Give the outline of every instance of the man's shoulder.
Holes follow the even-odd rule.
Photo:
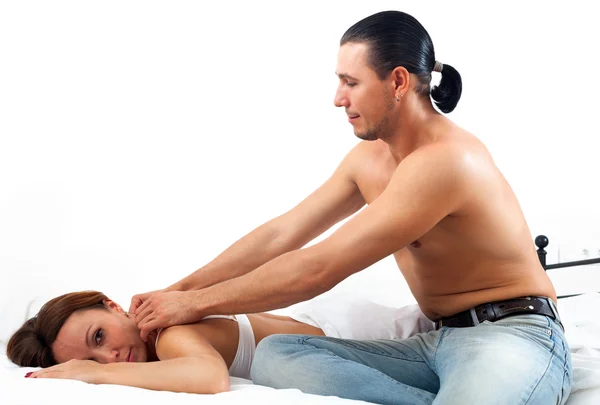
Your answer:
[[[477,141],[465,140],[445,140],[440,142],[435,142],[421,147],[409,154],[399,165],[396,171],[395,181],[402,183],[411,179],[418,178],[422,185],[429,182],[438,186],[445,184],[456,190],[467,189],[485,179],[489,180],[496,179],[497,169],[489,153],[483,144]]]
[[[462,138],[460,139],[446,139],[425,145],[417,149],[407,156],[404,160],[408,162],[415,161],[421,161],[432,164],[436,167],[446,167],[461,168],[469,170],[473,168],[475,164],[479,166],[484,163],[488,164],[492,163],[489,152],[481,142],[475,139]]]
[[[347,154],[346,159],[364,161],[365,159],[372,158],[379,159],[385,156],[390,156],[391,154],[388,145],[384,141],[378,140],[373,141],[361,141],[352,148]]]
[[[361,141],[349,150],[340,164],[338,170],[347,174],[351,177],[354,177],[364,166],[370,166],[372,162],[381,161],[386,156],[391,156],[389,149],[383,141],[376,140],[378,141]]]

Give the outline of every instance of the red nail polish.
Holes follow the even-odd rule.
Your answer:
[[[25,378],[26,378],[30,377],[33,372],[28,372],[27,374],[26,372]]]

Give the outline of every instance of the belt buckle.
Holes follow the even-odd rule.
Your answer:
[[[545,298],[550,309],[553,315],[555,320],[560,323],[560,319],[557,311],[553,302],[552,301],[551,303],[552,299],[548,297],[549,298]]]
[[[564,326],[562,323],[558,313],[556,308],[555,310],[555,305],[552,299],[548,297],[546,299],[549,307],[554,316],[554,319],[558,324],[561,328],[564,333],[565,330]]]

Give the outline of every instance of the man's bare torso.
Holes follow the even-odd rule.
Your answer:
[[[556,300],[554,289],[538,260],[529,230],[518,202],[510,187],[485,148],[476,138],[465,132],[456,139],[476,158],[477,174],[472,182],[472,194],[465,205],[441,221],[424,235],[394,254],[397,263],[423,312],[432,320],[451,315],[482,303],[528,295],[548,296]],[[373,202],[386,188],[398,165],[385,142],[380,140],[371,142],[361,142],[355,149],[357,163],[352,176],[367,204]]]

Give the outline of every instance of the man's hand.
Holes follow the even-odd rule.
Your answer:
[[[60,364],[46,368],[27,374],[26,377],[35,378],[54,378],[78,380],[83,382],[96,384],[99,383],[99,379],[102,368],[102,365],[92,360],[78,360],[74,359]]]
[[[130,306],[129,311],[130,314],[135,315],[138,309],[147,299],[156,294],[164,291],[166,290],[162,289],[160,290],[156,290],[148,292],[141,294],[137,294],[132,297]]]
[[[148,298],[137,308],[135,320],[140,330],[140,335],[143,340],[147,342],[148,334],[154,330],[171,326],[197,322],[200,318],[195,300],[196,296],[195,291],[172,291],[170,292],[157,292]]]

